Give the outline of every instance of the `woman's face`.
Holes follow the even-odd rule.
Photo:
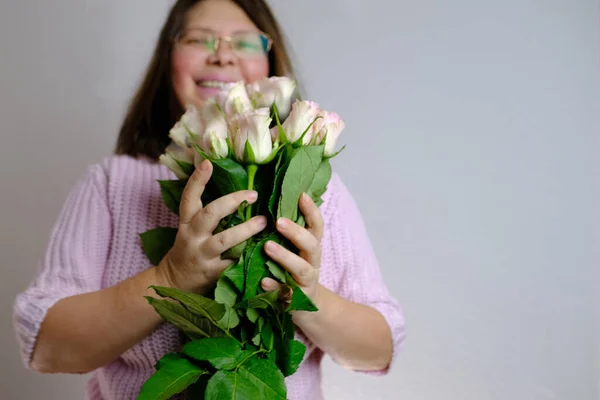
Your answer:
[[[230,0],[206,0],[189,9],[183,29],[174,47],[171,60],[172,84],[180,104],[185,109],[189,103],[201,108],[205,99],[216,96],[223,90],[228,89],[228,84],[242,80],[249,83],[268,76],[269,67],[266,38],[240,7]],[[232,40],[222,40],[223,36]]]

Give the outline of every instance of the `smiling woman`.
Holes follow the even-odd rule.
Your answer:
[[[204,99],[216,94],[215,85],[227,89],[225,83],[241,80],[250,83],[266,76],[287,76],[294,79],[294,72],[280,28],[268,6],[263,1],[243,0],[233,1],[211,0],[186,0],[175,3],[162,30],[152,59],[142,84],[132,102],[122,126],[115,153],[135,156],[141,153],[157,159],[169,143],[166,133],[179,118],[187,104],[201,105]],[[249,50],[257,41],[261,42],[263,51]]]
[[[247,14],[240,8],[227,1],[212,1],[201,2],[190,10],[181,29],[175,37],[175,46],[172,57],[172,72],[173,86],[180,104],[192,103],[200,108],[205,99],[218,95],[220,90],[216,84],[243,81],[250,83],[267,76],[269,72],[268,47],[262,45],[270,43],[270,38],[259,30]]]
[[[89,168],[70,195],[56,223],[39,274],[15,302],[15,322],[25,365],[40,372],[93,373],[87,387],[86,398],[91,400],[136,399],[144,382],[153,374],[158,359],[182,347],[177,328],[165,324],[144,297],[156,295],[148,287],[159,286],[205,294],[212,292],[220,275],[230,263],[221,254],[262,232],[267,224],[265,215],[257,215],[219,233],[219,222],[239,209],[244,202],[255,203],[258,195],[254,190],[239,190],[204,204],[200,199],[210,181],[214,166],[209,162],[199,162],[186,184],[177,214],[165,207],[157,181],[173,180],[175,174],[158,161],[169,144],[171,130],[190,104],[199,108],[210,99],[239,90],[269,92],[264,85],[282,86],[280,91],[288,93],[291,86],[267,76],[294,76],[277,23],[263,0],[180,0],[174,5],[161,32],[150,66],[125,118],[114,154]],[[360,213],[352,197],[338,175],[333,173],[319,207],[307,196],[301,196],[300,209],[307,222],[306,228],[279,217],[276,228],[300,250],[297,255],[275,244],[265,248],[266,254],[298,279],[297,284],[319,310],[315,312],[298,311],[293,314],[293,322],[298,328],[298,339],[306,346],[306,354],[296,373],[286,379],[289,400],[322,400],[321,361],[326,354],[348,369],[382,375],[388,372],[404,338],[404,320],[399,304],[387,291]],[[149,265],[137,235],[155,226],[178,227],[175,242],[164,257]],[[292,135],[300,135],[302,118],[293,111],[305,106],[304,114],[317,110],[317,105],[306,102],[293,106],[286,127]],[[325,115],[319,123],[325,128],[320,139],[333,138],[343,125],[337,116]],[[277,290],[276,281],[266,279],[260,282],[265,291]],[[248,143],[232,143],[240,155]],[[326,156],[334,150],[325,145]]]

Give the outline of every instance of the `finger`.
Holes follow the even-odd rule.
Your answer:
[[[256,216],[243,223],[230,228],[211,237],[206,243],[208,250],[209,256],[215,257],[221,254],[227,250],[247,240],[262,231],[267,226],[267,219],[263,216]]]
[[[313,233],[306,229],[294,223],[290,220],[286,218],[280,218],[277,222],[277,228],[280,233],[294,244],[298,249],[302,258],[303,258],[316,268],[320,267],[320,243]]]
[[[272,291],[280,289],[283,285],[271,278],[264,278],[261,282],[261,284],[262,288],[266,291]]]
[[[205,187],[211,176],[212,172],[212,165],[208,159],[199,164],[189,179],[182,193],[179,210],[181,224],[186,224],[190,223],[192,219],[197,212],[202,209],[201,195],[204,191]]]
[[[195,233],[211,233],[215,230],[222,219],[236,212],[241,204],[246,201],[250,204],[254,203],[257,199],[257,191],[242,190],[221,197],[216,199],[207,205],[193,217],[191,224]]]
[[[265,245],[265,251],[274,261],[278,263],[289,272],[297,283],[301,286],[308,286],[312,284],[312,280],[316,273],[316,269],[304,259],[278,244],[272,241],[268,241]]]
[[[317,239],[320,242],[323,236],[324,226],[324,222],[319,208],[310,197],[305,193],[303,193],[300,200],[300,208],[305,218],[307,224],[307,228]]]
[[[272,291],[279,290],[279,299],[285,302],[291,302],[293,293],[293,289],[289,285],[281,284],[275,280],[271,278],[265,278],[261,281],[261,285],[264,290],[268,292]]]

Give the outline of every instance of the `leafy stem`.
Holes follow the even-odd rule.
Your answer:
[[[245,357],[242,361],[239,362],[235,369],[235,372],[237,372],[241,366],[245,363],[251,358],[258,354],[266,352],[266,351],[262,349],[253,352]]]
[[[254,188],[254,178],[258,169],[258,166],[254,164],[249,164],[248,166],[247,164],[248,182],[248,190],[253,190]],[[252,205],[248,205],[246,209],[245,220],[249,220],[252,216]]]

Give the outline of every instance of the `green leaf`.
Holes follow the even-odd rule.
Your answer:
[[[238,292],[235,286],[231,280],[226,276],[222,274],[217,282],[215,293],[215,300],[219,303],[226,305],[232,306],[236,304],[237,300]]]
[[[274,277],[280,281],[280,283],[286,283],[286,281],[285,270],[278,264],[271,260],[267,260],[266,264],[269,270],[273,275]]]
[[[278,206],[281,195],[281,188],[287,169],[289,165],[289,158],[287,155],[290,147],[286,147],[283,151],[280,152],[279,158],[276,166],[275,173],[274,182],[271,194],[268,205],[271,216],[275,219],[277,218],[277,214]]]
[[[296,222],[296,224],[302,227],[305,227],[306,225],[305,217],[300,213]]]
[[[271,400],[285,400],[287,392],[283,375],[274,363],[266,359],[260,359],[253,357],[243,364],[235,371],[218,371],[211,379],[207,387],[206,396],[206,400],[248,400],[252,399]]]
[[[167,400],[176,394],[180,393],[196,381],[201,376],[209,372],[200,368],[185,358],[177,358],[169,356],[160,362],[160,368],[144,383],[138,396],[138,400]]]
[[[282,326],[283,330],[282,337],[285,339],[293,339],[295,336],[295,325],[293,321],[291,313],[287,312],[286,312],[282,314]]]
[[[321,163],[323,155],[323,145],[318,146],[309,146],[299,148],[293,155],[284,177],[281,189],[281,196],[277,216],[287,218],[296,221],[298,217],[298,203],[301,194],[308,191],[313,181],[313,179]]]
[[[213,167],[213,172],[211,178],[216,184],[222,196],[241,190],[246,190],[248,186],[248,175],[246,170],[242,165],[235,161],[229,158],[225,159],[211,160]]]
[[[224,271],[222,275],[229,279],[229,280],[240,293],[244,290],[245,275],[244,266],[244,260],[243,255],[237,264],[233,264]]]
[[[217,369],[223,369],[230,370],[236,368],[239,363],[238,357],[242,354],[242,349],[240,343],[233,339],[229,338],[208,338],[204,339],[195,340],[186,344],[183,349],[184,353],[196,360],[201,361],[208,361]]]
[[[194,338],[207,337],[211,336],[209,332],[205,331],[201,328],[202,324],[201,318],[188,311],[183,305],[165,300],[160,300],[149,296],[145,296],[148,302],[164,320],[172,324],[185,333]]]
[[[146,255],[152,264],[152,265],[157,266],[173,246],[177,233],[177,228],[165,227],[161,227],[145,232],[139,235],[142,242],[143,249]]]
[[[260,347],[261,341],[261,332],[265,324],[265,317],[261,316],[260,316],[257,323],[254,326],[254,335],[252,339],[252,342],[255,346]]]
[[[311,299],[305,294],[293,279],[290,274],[286,272],[287,276],[286,283],[291,286],[293,291],[291,301],[286,310],[287,312],[294,311],[309,311],[311,312],[318,311],[318,309]]]
[[[159,359],[155,365],[155,369],[158,370],[165,366],[165,364],[168,368],[169,363],[176,359],[186,358],[180,353],[171,352],[166,354],[160,359]]]
[[[268,323],[266,323],[263,327],[260,333],[262,342],[265,348],[269,351],[273,349],[274,343],[274,334],[272,326]]]
[[[240,324],[240,320],[236,310],[231,307],[236,304],[238,293],[231,280],[222,274],[217,282],[217,285],[215,291],[215,299],[217,302],[226,306],[225,313],[221,320],[218,321],[218,326],[227,331],[234,328]]]
[[[177,163],[181,168],[186,175],[190,176],[194,173],[195,169],[195,168],[194,164],[178,160],[175,160]]]
[[[179,208],[182,195],[184,189],[187,183],[187,180],[159,180],[163,201],[167,208],[171,211],[177,215],[179,215]]]
[[[302,343],[296,340],[284,339],[279,344],[277,355],[277,359],[278,365],[284,376],[291,376],[296,372],[304,357],[306,350],[306,346]]]
[[[239,304],[237,307],[243,308],[258,309],[265,309],[269,307],[275,307],[278,300],[279,290],[269,291],[253,297]]]
[[[256,347],[260,346],[261,340],[261,336],[260,332],[259,332],[255,334],[256,335],[252,338],[252,342]]]
[[[249,320],[253,323],[255,323],[258,319],[260,314],[259,314],[258,310],[252,308],[248,308],[246,311],[246,315]]]
[[[246,242],[242,242],[242,243],[236,245],[227,250],[221,254],[221,258],[224,259],[228,259],[235,260],[239,258],[243,252],[245,248],[246,244]]]
[[[321,197],[326,191],[327,187],[332,175],[331,163],[327,160],[321,161],[321,163],[315,174],[312,182],[307,193],[318,206],[322,203]]]
[[[218,321],[218,326],[226,331],[228,331],[236,327],[240,324],[240,319],[237,313],[238,311],[230,306],[226,306],[226,310],[224,315],[222,319]]]
[[[261,393],[257,393],[258,389],[253,383],[246,380],[240,379],[237,372],[221,371],[217,371],[209,381],[206,390],[205,400],[221,400],[225,399],[230,400],[249,400],[254,398],[259,399]]]
[[[163,297],[167,297],[178,301],[190,311],[195,314],[203,316],[210,320],[213,324],[217,325],[217,322],[222,319],[225,313],[225,306],[215,301],[194,293],[187,293],[177,289],[165,287],[151,286],[159,296]]]
[[[267,353],[267,357],[270,362],[274,363],[279,366],[277,363],[277,347],[274,348],[274,349]],[[281,371],[281,368],[280,369]]]
[[[263,251],[263,247],[267,240],[271,240],[275,235],[272,235],[262,240],[254,247],[246,264],[245,269],[245,288],[242,300],[248,300],[256,295],[262,278],[265,272],[265,267],[267,259]]]
[[[294,151],[293,145],[289,144],[288,145],[284,147],[279,156],[279,158],[276,164],[275,169],[277,171],[279,171],[285,164],[289,164],[289,160]]]

